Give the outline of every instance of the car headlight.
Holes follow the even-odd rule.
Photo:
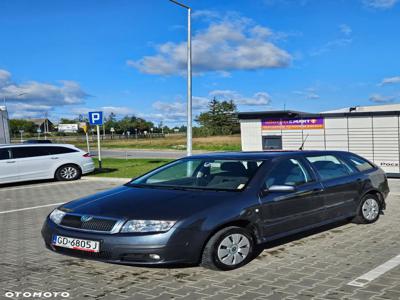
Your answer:
[[[141,233],[146,232],[165,232],[169,230],[173,227],[176,222],[177,221],[172,221],[150,220],[130,220],[125,223],[121,229],[121,233],[137,232]]]
[[[61,223],[62,219],[66,214],[66,213],[58,209],[54,209],[56,210],[53,210],[49,217],[54,223],[58,225],[59,224]]]

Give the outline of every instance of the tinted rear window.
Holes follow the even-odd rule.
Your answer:
[[[350,170],[348,169],[349,167],[341,163],[338,158],[332,155],[324,155],[320,156],[315,156],[305,157],[309,161],[320,176],[322,180],[327,180],[337,178],[344,176],[349,175]]]
[[[44,147],[14,147],[16,148],[11,148],[12,150],[12,154],[13,158],[24,158],[42,156],[49,155],[49,153],[42,148]]]
[[[374,168],[375,167],[366,160],[360,157],[352,155],[345,155],[345,158],[349,161],[351,165],[359,171],[361,172],[364,171],[369,170]]]
[[[0,149],[0,160],[5,160],[10,158],[9,155],[9,150],[7,149]]]
[[[42,148],[51,155],[62,154],[78,152],[78,150],[65,147],[58,146],[54,146],[52,147],[40,147]]]

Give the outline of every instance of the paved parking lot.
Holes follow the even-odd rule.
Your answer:
[[[120,184],[119,182],[96,179],[85,179],[77,182],[67,183],[48,182],[28,185],[0,187],[0,299],[28,299],[17,292],[28,294],[36,292],[67,292],[70,297],[64,298],[57,293],[55,299],[237,299],[400,299],[400,265],[394,268],[362,287],[349,286],[349,282],[400,254],[400,180],[391,180],[392,192],[388,200],[388,208],[384,216],[374,225],[343,224],[316,232],[310,232],[271,244],[266,245],[260,256],[241,269],[229,272],[218,272],[206,270],[198,267],[172,269],[128,267],[83,260],[55,254],[45,249],[40,234],[40,230],[45,216],[59,203],[67,201]]]

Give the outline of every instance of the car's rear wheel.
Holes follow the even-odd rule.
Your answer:
[[[60,181],[70,181],[79,179],[81,176],[81,171],[79,167],[75,165],[69,164],[68,165],[64,165],[57,169],[55,176],[56,179]]]
[[[372,223],[376,222],[379,218],[379,216],[381,211],[381,207],[379,199],[376,195],[372,194],[368,194],[363,197],[361,201],[358,209],[357,214],[353,221],[357,223],[361,223],[365,224]]]
[[[224,271],[236,269],[246,264],[251,260],[253,252],[254,244],[252,236],[246,229],[240,227],[232,226],[222,229],[214,234],[207,243],[203,251],[201,264],[203,267],[215,270],[224,270]]]

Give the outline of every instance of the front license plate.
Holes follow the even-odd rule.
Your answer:
[[[72,249],[90,252],[99,252],[100,250],[100,242],[96,241],[74,238],[55,235],[54,235],[52,239],[52,245]]]

